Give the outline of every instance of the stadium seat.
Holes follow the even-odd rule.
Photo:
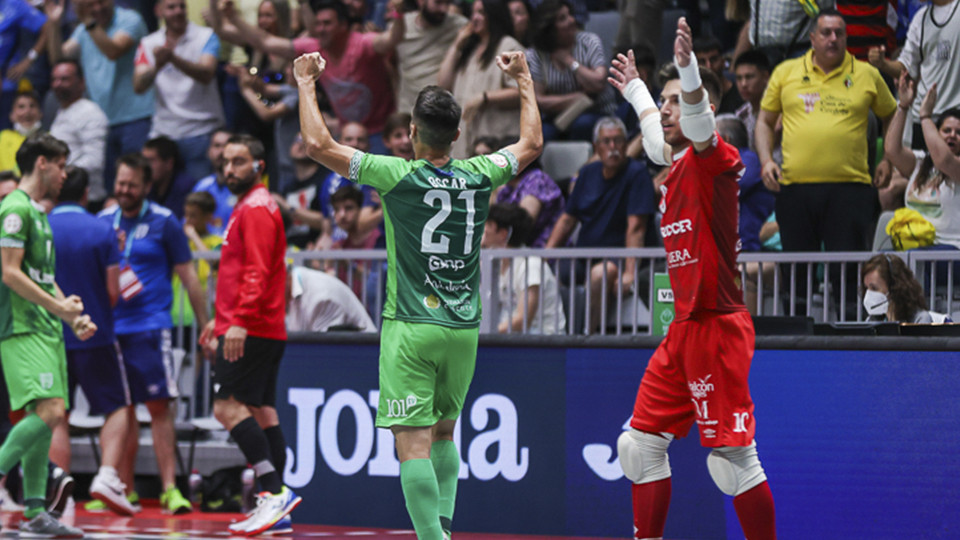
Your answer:
[[[872,247],[872,251],[876,252],[883,251],[892,251],[894,248],[891,237],[886,232],[886,227],[895,214],[895,211],[885,211],[879,216]]]
[[[613,55],[613,51],[614,41],[619,30],[620,18],[618,11],[614,10],[598,12],[590,12],[590,17],[585,26],[585,31],[594,33],[598,35],[601,41],[603,47],[605,59],[610,60]]]
[[[559,183],[576,176],[579,170],[593,154],[593,146],[587,141],[554,141],[545,144],[541,158],[541,162],[544,172]]]

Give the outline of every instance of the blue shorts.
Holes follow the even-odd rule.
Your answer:
[[[126,372],[132,402],[136,404],[163,399],[177,398],[179,394],[177,390],[171,342],[171,329],[156,329],[141,332],[116,336],[119,343]]]
[[[114,344],[91,348],[67,351],[67,365],[72,397],[76,384],[80,385],[90,405],[90,412],[94,415],[108,415],[116,410],[132,403],[130,390],[119,344],[115,342]]]

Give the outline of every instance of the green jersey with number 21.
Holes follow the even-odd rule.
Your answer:
[[[491,191],[516,176],[518,165],[515,155],[503,149],[495,154],[479,156],[466,160],[451,160],[442,167],[436,167],[425,160],[408,161],[398,158],[356,152],[350,161],[350,180],[373,187],[380,195],[384,211],[388,260],[387,290],[383,316],[388,319],[434,324],[456,328],[478,327],[481,315],[479,290],[480,275],[479,260],[480,244],[489,208]]]

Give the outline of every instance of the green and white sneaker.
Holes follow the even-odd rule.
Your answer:
[[[108,509],[107,505],[103,502],[95,499],[88,502],[84,505],[84,509],[89,512],[106,512]],[[137,491],[133,491],[126,495],[127,500],[131,505],[134,511],[138,512],[142,511],[142,507],[139,503],[139,497]]]
[[[75,527],[71,527],[61,523],[46,512],[42,512],[30,520],[21,523],[19,529],[19,538],[51,538],[56,539],[83,538],[84,534],[82,530]]]
[[[179,515],[192,512],[192,506],[189,500],[184,497],[177,487],[173,486],[160,495],[160,502],[162,509],[166,512]]]

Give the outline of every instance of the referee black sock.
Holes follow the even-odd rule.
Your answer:
[[[248,462],[252,464],[263,489],[275,494],[281,493],[282,488],[282,481],[271,461],[270,447],[267,437],[257,422],[253,417],[248,417],[231,429],[230,434],[237,443]]]
[[[286,445],[283,433],[279,425],[275,425],[263,430],[267,438],[270,449],[273,464],[278,474],[282,476],[285,469],[286,459]]]

